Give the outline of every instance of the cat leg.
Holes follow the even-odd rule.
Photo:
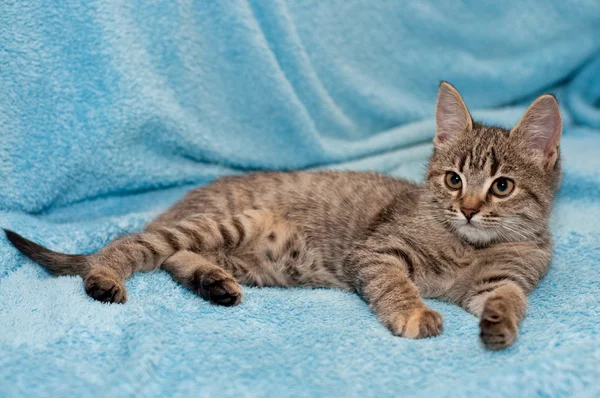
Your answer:
[[[461,274],[450,290],[451,297],[464,308],[480,318],[480,337],[483,344],[486,348],[493,350],[503,349],[513,344],[518,334],[518,327],[526,312],[527,299],[525,295],[534,288],[545,273],[550,260],[550,248],[528,243],[515,243],[513,244],[500,244],[481,252],[481,258]]]
[[[492,350],[503,349],[513,344],[518,334],[518,326],[526,312],[526,295],[522,286],[510,280],[500,280],[495,277],[487,278],[478,278],[461,303],[465,309],[480,318],[480,339],[485,347]]]
[[[124,303],[127,297],[124,283],[133,273],[150,271],[160,267],[163,262],[177,252],[186,251],[203,254],[219,252],[225,253],[240,250],[264,235],[275,225],[277,219],[272,213],[253,210],[231,216],[218,218],[214,216],[200,215],[188,218],[169,224],[159,224],[141,232],[121,237],[113,241],[100,251],[89,257],[89,269],[84,277],[84,286],[88,295],[100,301],[107,302]]]
[[[378,250],[374,248],[358,248],[346,260],[344,270],[347,276],[359,294],[366,300],[385,326],[395,335],[415,339],[436,336],[442,332],[443,322],[441,315],[437,312],[428,308],[422,300],[416,286],[409,278],[410,264],[393,250]]]
[[[171,275],[173,279],[212,303],[227,306],[237,305],[242,300],[242,288],[233,276],[202,255],[190,251],[185,250],[177,252],[168,258],[163,263],[161,267]]]
[[[507,283],[497,288],[486,297],[480,316],[480,337],[482,342],[486,348],[494,350],[505,348],[513,344],[518,333],[518,326],[525,314],[526,310],[526,295],[522,288],[514,283]]]
[[[163,258],[169,254],[170,250],[162,241],[158,235],[152,235],[146,232],[142,232],[121,237],[111,242],[99,252],[89,257],[89,267],[85,275],[83,275],[85,292],[91,297],[102,302],[123,303],[127,300],[125,282],[134,272],[154,270]]]

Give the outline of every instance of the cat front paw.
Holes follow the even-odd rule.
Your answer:
[[[399,316],[391,323],[390,328],[394,334],[405,338],[418,339],[430,337],[434,337],[440,335],[443,330],[443,318],[439,313],[424,306],[410,310],[406,313]]]
[[[509,309],[500,297],[489,299],[485,304],[481,317],[480,324],[480,337],[483,344],[487,349],[494,350],[499,350],[511,346],[514,342],[517,336],[518,328],[516,320],[512,317]]]

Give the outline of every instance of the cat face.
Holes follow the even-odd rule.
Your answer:
[[[474,123],[459,93],[449,83],[441,83],[436,115],[437,129],[433,153],[428,167],[427,182],[431,192],[437,219],[464,240],[477,245],[483,245],[499,241],[519,241],[530,240],[545,229],[560,176],[559,157],[559,144],[562,127],[558,106],[554,97],[547,95],[541,96],[532,104],[518,124],[510,131],[497,127],[489,127]]]

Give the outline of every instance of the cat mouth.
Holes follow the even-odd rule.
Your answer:
[[[459,227],[459,228],[472,233],[479,232],[480,232],[484,229],[479,225],[477,225],[471,222],[467,222],[469,221],[462,223]]]
[[[480,225],[476,220],[463,218],[459,218],[458,223],[459,226],[461,227],[465,227],[473,229],[476,229],[480,227]]]
[[[498,238],[496,232],[487,228],[483,225],[476,221],[471,220],[469,221],[465,220],[461,220],[461,222],[457,223],[455,231],[456,231],[457,235],[469,242],[475,244],[486,244]]]
[[[452,221],[453,226],[455,231],[459,236],[468,241],[480,243],[490,241],[494,237],[495,233],[479,220],[474,219],[468,220],[465,218],[459,217],[455,217]]]

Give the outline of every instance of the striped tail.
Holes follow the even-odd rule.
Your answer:
[[[87,255],[72,255],[55,252],[33,242],[12,231],[3,229],[8,239],[22,254],[43,266],[53,275],[82,275],[86,274],[89,267]]]

